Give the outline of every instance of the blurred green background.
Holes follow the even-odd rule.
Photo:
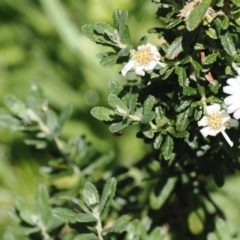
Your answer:
[[[95,119],[89,114],[92,106],[107,105],[107,85],[109,81],[114,80],[124,84],[125,80],[119,73],[121,66],[117,66],[110,69],[101,67],[96,54],[110,49],[98,46],[81,34],[81,26],[87,23],[102,22],[112,23],[112,13],[115,8],[129,10],[129,24],[132,35],[133,46],[135,46],[141,37],[147,34],[148,29],[158,25],[158,20],[154,17],[158,6],[149,0],[120,0],[116,1],[108,0],[20,0],[0,0],[0,102],[3,107],[4,94],[12,94],[24,100],[29,93],[31,80],[36,80],[45,93],[51,107],[57,112],[65,106],[71,103],[74,107],[74,115],[66,124],[63,130],[63,135],[65,139],[78,135],[86,135],[87,139],[99,150],[104,152],[110,149],[114,149],[120,164],[126,166],[135,162],[146,154],[149,149],[143,142],[135,137],[137,130],[134,126],[126,130],[120,138],[113,138],[107,127],[101,122]],[[38,161],[32,157],[30,150],[22,143],[23,135],[18,133],[12,133],[0,128],[0,236],[10,221],[7,215],[7,206],[14,204],[14,198],[19,195],[23,196],[33,202],[36,187],[39,182],[44,180],[38,171],[41,164],[41,156],[37,157]],[[230,223],[240,222],[238,201],[240,193],[227,185],[223,189],[213,192],[213,196],[220,205],[224,205],[229,213]],[[240,186],[239,179],[236,175],[226,183],[234,182],[235,187]],[[152,43],[158,45],[159,41],[156,36],[147,35]],[[224,190],[228,193],[228,197],[224,194]]]

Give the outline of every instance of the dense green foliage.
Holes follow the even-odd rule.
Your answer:
[[[2,166],[6,173],[1,172],[2,191],[8,188],[15,200],[8,206],[8,213],[13,221],[5,223],[2,236],[4,240],[24,239],[99,240],[115,239],[138,240],[163,240],[194,239],[221,240],[240,239],[237,214],[239,193],[235,193],[240,181],[237,172],[239,168],[239,128],[235,120],[231,120],[224,102],[227,96],[223,91],[227,80],[239,75],[240,54],[239,41],[240,24],[239,5],[238,1],[213,1],[209,0],[179,1],[164,0],[143,3],[154,7],[147,17],[140,17],[152,41],[145,36],[137,40],[133,27],[128,23],[129,11],[117,9],[113,11],[111,23],[82,24],[82,33],[91,40],[104,48],[98,56],[107,74],[98,74],[99,68],[87,58],[83,57],[85,45],[78,42],[82,39],[80,28],[72,24],[59,1],[42,0],[31,3],[25,1],[26,9],[5,0],[1,4],[2,18],[7,23],[0,28],[5,32],[4,45],[0,51],[8,68],[1,70],[2,74],[12,71],[9,79],[13,86],[20,71],[26,68],[21,76],[24,86],[11,89],[11,94],[5,94],[0,116],[0,125],[2,133]],[[209,106],[218,106],[224,112],[225,120],[216,111],[213,119]],[[212,137],[208,129],[205,138],[202,129],[205,125],[220,130]],[[136,15],[136,20],[142,10],[136,4],[131,13]],[[32,187],[29,195],[20,190],[20,186]],[[153,18],[157,16],[156,26],[151,26],[147,18]],[[13,12],[21,21],[8,18],[7,13]],[[73,10],[76,6],[70,0],[66,7]],[[42,82],[28,81],[32,77],[41,78]],[[43,10],[48,14],[51,24],[44,17]],[[137,130],[137,143],[131,129]],[[51,47],[45,42],[45,37],[52,42]],[[28,29],[21,17],[30,24]],[[104,128],[109,128],[110,133],[105,132]],[[11,160],[15,169],[7,162]],[[137,28],[140,23],[132,22]],[[59,40],[54,28],[63,41]],[[104,136],[111,140],[103,141]],[[122,69],[122,76],[117,72]],[[202,124],[204,118],[209,120]]]

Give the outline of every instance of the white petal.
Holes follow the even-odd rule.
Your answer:
[[[204,127],[204,128],[200,130],[201,134],[205,137],[206,137],[210,134],[209,133],[210,128],[208,127]]]
[[[230,105],[236,102],[239,103],[240,103],[240,95],[233,95],[229,96],[224,99],[224,103],[227,105]]]
[[[224,87],[223,88],[223,92],[224,92],[228,94],[240,94],[240,86],[238,87],[230,86],[226,86]]]
[[[235,112],[233,115],[235,119],[240,119],[240,109],[239,109],[236,111]]]
[[[198,121],[198,126],[207,126],[207,123],[208,119],[205,115],[201,120]]]
[[[227,141],[232,148],[233,144],[233,143],[225,132],[226,131],[221,131],[221,132],[223,135],[226,141]]]
[[[145,72],[144,72],[142,67],[141,66],[137,66],[135,70],[135,72],[137,75],[144,76],[145,74]]]
[[[234,103],[229,106],[228,107],[227,109],[228,113],[232,113],[239,109],[240,109],[240,102],[235,102],[237,103]]]
[[[150,71],[154,69],[156,67],[157,63],[158,62],[151,61],[153,62],[149,62],[151,63],[146,66],[144,66],[144,68],[146,71]]]
[[[240,76],[239,74],[236,78],[236,80],[240,87]]]
[[[121,72],[123,76],[126,76],[127,72],[134,67],[135,63],[135,61],[134,60],[130,60],[124,67]]]
[[[226,111],[222,111],[221,114],[222,122],[224,123],[230,120],[230,116],[229,115]]]
[[[230,86],[237,87],[238,89],[239,85],[239,84],[237,80],[235,79],[237,78],[229,78],[227,81],[227,82]]]
[[[240,74],[240,67],[237,66],[236,63],[232,63],[232,66],[234,69],[238,74],[239,76]]]
[[[210,115],[218,113],[220,109],[220,105],[218,104],[214,104],[206,107],[207,108],[207,112],[209,116]]]
[[[212,136],[216,136],[220,131],[221,130],[216,130],[209,128],[209,130],[208,135]]]
[[[230,119],[230,123],[231,127],[238,127],[239,126],[239,122],[238,121],[234,119]]]

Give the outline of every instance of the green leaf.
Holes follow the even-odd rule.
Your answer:
[[[15,207],[11,206],[9,206],[8,209],[8,214],[10,218],[19,224],[21,221],[21,220],[19,216]]]
[[[131,40],[129,30],[127,24],[128,15],[128,11],[124,10],[122,11],[118,9],[116,9],[115,11],[114,9],[113,16],[114,24],[115,26],[118,30],[121,42],[127,45],[129,45],[131,44]]]
[[[40,216],[41,220],[44,225],[47,225],[51,216],[49,201],[49,197],[47,187],[43,184],[39,184],[37,189],[36,200],[36,204],[38,212]]]
[[[154,144],[153,145],[155,149],[159,149],[161,145],[163,138],[160,132],[155,139],[154,142]]]
[[[175,107],[175,111],[180,112],[181,112],[190,106],[192,102],[192,100],[182,100],[179,105]]]
[[[106,168],[104,167],[111,163],[113,159],[114,159],[115,155],[113,151],[110,151],[96,159],[93,163],[90,164],[82,170],[83,173],[88,175],[92,174],[92,172],[96,169],[101,169]]]
[[[189,229],[192,234],[197,235],[201,233],[204,229],[204,223],[205,217],[204,210],[200,208],[189,213],[187,221],[188,221],[188,225]]]
[[[169,160],[170,159],[172,154],[173,148],[174,143],[172,137],[168,135],[167,136],[164,143],[161,148],[162,153],[165,160]]]
[[[147,234],[145,226],[137,219],[133,219],[135,220],[131,221],[127,227],[127,234],[126,239],[140,240],[148,240],[147,238]]]
[[[197,90],[194,88],[188,86],[184,86],[183,89],[183,94],[186,96],[190,96],[197,95]]]
[[[98,192],[96,188],[92,183],[88,182],[87,183],[86,182],[84,186],[83,195],[84,201],[88,207],[92,208],[96,206],[98,203],[99,205],[99,196]]]
[[[36,224],[36,219],[37,221],[39,217],[38,217],[37,213],[33,212],[25,200],[21,197],[17,197],[15,200],[15,204],[16,208],[18,211],[21,219],[25,221],[27,223],[33,226]]]
[[[222,29],[225,30],[227,30],[229,26],[230,23],[229,18],[229,17],[225,15],[222,21],[222,25],[221,23],[222,27]]]
[[[163,240],[165,239],[165,235],[164,237],[165,234],[162,234],[161,229],[160,227],[155,227],[152,231],[149,236],[149,240],[157,240],[155,239],[159,240]]]
[[[27,109],[24,103],[18,99],[14,96],[10,95],[6,95],[4,99],[5,104],[12,112],[18,116],[23,119],[26,119],[27,117]]]
[[[155,117],[155,113],[152,111],[148,111],[150,112],[145,113],[140,120],[140,123],[146,124],[153,120]]]
[[[156,210],[160,209],[169,197],[174,188],[177,181],[177,177],[169,177],[166,182],[164,186],[159,193],[159,194],[156,195],[153,189],[150,195],[150,205],[152,208],[152,209]]]
[[[188,18],[186,20],[186,26],[189,31],[192,31],[197,28],[202,21],[206,13],[212,2],[212,0],[203,0],[199,5],[195,6],[193,10],[190,14]]]
[[[36,149],[42,149],[46,148],[47,144],[48,143],[44,140],[30,139],[24,139],[24,143],[27,145],[30,145],[35,146]]]
[[[69,201],[70,201],[78,206],[78,208],[79,208],[85,212],[86,213],[91,213],[90,209],[88,208],[82,200],[72,197],[68,197],[64,196],[65,197],[61,197],[61,199],[65,199]]]
[[[237,53],[235,45],[231,35],[228,31],[225,35],[221,35],[220,37],[223,48],[230,56],[235,56]]]
[[[117,64],[118,56],[119,55],[108,55],[110,56],[103,57],[100,62],[100,65],[107,68],[110,67],[111,67]]]
[[[13,131],[20,130],[21,128],[21,123],[18,119],[11,116],[12,115],[3,114],[1,115],[0,116],[0,127],[8,128],[12,130]]]
[[[183,50],[182,43],[182,38],[183,40],[182,36],[177,38],[171,43],[171,44],[167,50],[166,54],[166,58],[171,60],[177,57]]]
[[[45,112],[46,120],[46,124],[51,132],[56,132],[56,131],[59,127],[58,117],[57,117],[56,113],[51,110],[49,110]]]
[[[219,239],[215,233],[209,233],[207,236],[207,240],[219,240]]]
[[[168,123],[168,120],[165,116],[163,111],[161,107],[160,106],[155,108],[156,119],[157,127],[161,127]]]
[[[128,109],[124,103],[123,104],[122,100],[115,95],[114,94],[110,94],[108,98],[108,102],[111,107],[116,108],[117,112],[121,114],[122,115],[126,115],[128,113]]]
[[[124,122],[122,122],[114,123],[110,125],[109,129],[112,133],[117,132],[118,132],[123,129],[130,125],[132,122],[132,120],[128,120]]]
[[[83,34],[91,40],[95,42],[96,42],[96,38],[94,32],[94,26],[91,24],[87,24],[83,26],[82,27]]]
[[[17,238],[16,239],[12,232],[8,231],[6,231],[3,237],[3,240],[16,240]]]
[[[80,234],[74,237],[74,240],[99,240],[99,239],[95,234],[91,233],[89,234]]]
[[[114,94],[112,95],[117,95],[121,92],[123,88],[122,85],[115,81],[110,81],[108,84],[108,89],[109,93]]]
[[[109,179],[108,179],[104,186],[103,193],[102,191],[102,196],[100,201],[99,210],[100,213],[102,218],[104,218],[106,215],[109,209],[115,195],[116,187],[116,180],[115,178],[111,178]]]
[[[137,103],[138,97],[138,93],[137,88],[131,88],[130,93],[129,91],[128,101],[128,105],[129,111],[132,115],[135,111],[135,110]]]
[[[232,240],[232,238],[226,223],[224,220],[218,217],[216,220],[216,225],[217,231],[221,239],[228,240]]]
[[[181,113],[177,116],[176,126],[176,130],[179,132],[184,132],[187,128],[189,124],[190,123],[189,118],[188,118],[192,111],[193,110],[189,107],[188,109],[187,107],[187,110]]]
[[[122,216],[115,221],[112,227],[106,228],[102,231],[103,235],[107,235],[109,233],[113,232],[117,233],[121,233],[126,230],[127,225],[128,227],[130,217],[128,215],[124,215]]]
[[[206,35],[213,39],[218,39],[217,33],[215,29],[210,27],[211,28],[206,29],[205,31]]]
[[[152,139],[154,136],[154,132],[155,132],[148,124],[143,130],[144,137],[145,136],[148,138]]]
[[[62,126],[65,122],[66,120],[70,118],[73,112],[73,106],[71,105],[69,105],[64,108],[62,110],[59,117],[59,124]]]
[[[181,87],[182,85],[182,87],[186,86],[186,81],[187,77],[185,68],[177,66],[176,67],[176,72],[178,76],[178,81]]]
[[[151,95],[150,94],[144,102],[143,107],[143,112],[144,114],[150,111],[151,111],[154,106],[154,105],[156,102],[156,100],[154,96]]]
[[[184,138],[188,136],[190,134],[186,131],[182,132],[177,132],[172,128],[168,130],[168,133],[170,133],[170,135],[176,138]]]
[[[106,33],[107,30],[108,32],[113,34],[114,32],[114,28],[110,25],[104,22],[98,22],[94,24],[94,30],[100,34],[103,35]]]
[[[218,54],[219,53],[213,53],[207,56],[203,59],[203,65],[208,65],[213,63],[217,60]]]
[[[110,121],[114,120],[114,118],[115,112],[112,110],[108,108],[102,107],[94,107],[91,111],[92,116],[99,120],[104,121]]]
[[[131,47],[126,47],[122,49],[118,52],[118,56],[120,57],[124,56],[128,56],[130,52],[130,50],[133,48]]]
[[[96,222],[97,220],[92,214],[78,213],[78,214],[67,208],[57,207],[59,208],[55,208],[52,210],[52,214],[56,217],[64,221],[65,222],[69,223],[84,222]]]
[[[178,18],[171,20],[165,27],[166,29],[170,29],[175,27],[176,26],[181,22],[182,22],[182,19]]]

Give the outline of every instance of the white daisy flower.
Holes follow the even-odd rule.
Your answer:
[[[124,67],[121,72],[124,77],[130,69],[134,68],[137,75],[143,76],[145,75],[145,71],[149,71],[153,70],[156,66],[157,65],[159,65],[163,67],[167,65],[164,64],[159,61],[161,56],[157,48],[153,45],[149,43],[145,45],[138,46],[137,51],[133,50],[131,53],[131,59]]]
[[[233,146],[233,143],[225,132],[226,128],[234,127],[238,127],[238,121],[231,119],[229,115],[226,111],[222,110],[220,112],[220,108],[221,108],[219,104],[212,104],[214,105],[207,106],[206,109],[206,115],[199,121],[198,122],[198,126],[200,126],[205,127],[200,130],[200,131],[204,137],[207,137],[208,135],[212,136],[216,136],[220,131],[222,133],[224,137],[231,147]]]
[[[230,78],[227,80],[228,86],[223,87],[223,92],[224,92],[231,95],[227,97],[224,100],[224,102],[227,106],[227,112],[230,113],[234,113],[233,116],[236,119],[240,119],[240,68],[239,68],[234,69],[238,72],[238,76],[235,78]]]

